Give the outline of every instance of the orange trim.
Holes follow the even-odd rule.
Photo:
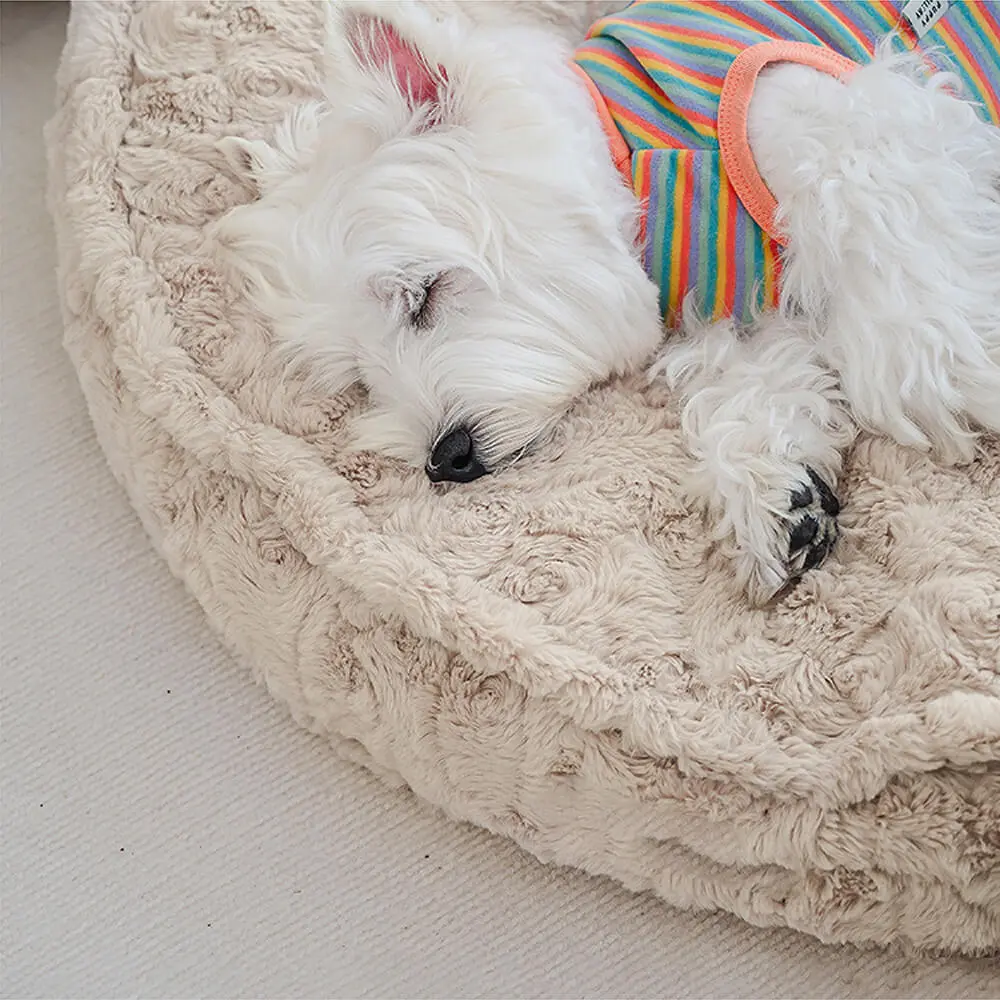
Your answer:
[[[592,80],[577,62],[572,62],[571,66],[584,82],[591,97],[607,139],[610,152],[615,166],[627,186],[632,189],[631,151],[614,121],[603,97]]]
[[[732,63],[723,83],[718,110],[718,140],[724,169],[741,202],[753,218],[771,238],[783,246],[788,242],[777,230],[776,221],[777,201],[758,172],[749,143],[747,123],[749,108],[756,80],[763,68],[772,62],[785,61],[808,66],[844,80],[860,65],[824,46],[800,42],[769,41],[756,44],[742,51]]]

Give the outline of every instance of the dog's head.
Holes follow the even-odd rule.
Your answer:
[[[661,339],[656,290],[643,273],[635,247],[636,204],[617,176],[585,90],[569,68],[569,49],[552,33],[529,27],[479,26],[462,16],[437,17],[432,6],[332,3],[331,68],[325,101],[296,110],[270,144],[242,143],[257,176],[262,198],[224,219],[220,233],[283,341],[302,347],[334,391],[359,379],[368,390],[372,408],[359,424],[357,444],[424,466],[432,480],[468,481],[511,461],[542,436],[589,383],[636,367]]]

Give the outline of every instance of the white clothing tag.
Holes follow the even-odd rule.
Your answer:
[[[947,11],[950,5],[950,0],[909,0],[902,9],[902,16],[907,20],[914,30],[918,38],[922,38],[938,21]]]

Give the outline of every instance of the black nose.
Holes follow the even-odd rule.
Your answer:
[[[472,437],[466,428],[460,427],[450,431],[442,436],[435,445],[425,468],[428,478],[433,482],[469,482],[486,474],[487,470],[476,456]]]

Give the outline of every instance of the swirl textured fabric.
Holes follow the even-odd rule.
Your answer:
[[[610,876],[679,907],[728,910],[757,925],[788,925],[826,940],[987,954],[1000,947],[1000,443],[991,440],[971,467],[947,470],[881,439],[861,439],[843,481],[845,536],[834,557],[770,610],[749,609],[683,493],[686,459],[672,401],[636,380],[598,387],[578,404],[547,447],[502,474],[439,493],[418,473],[372,455],[349,455],[343,447],[363,394],[330,399],[284,369],[266,326],[222,275],[203,228],[230,208],[254,196],[215,148],[220,135],[266,137],[290,106],[315,94],[321,70],[321,11],[307,2],[116,2],[75,4],[59,80],[59,108],[47,131],[51,205],[58,236],[66,341],[109,463],[170,570],[184,581],[222,638],[297,721],[349,757],[459,818],[509,837],[540,858]]]

